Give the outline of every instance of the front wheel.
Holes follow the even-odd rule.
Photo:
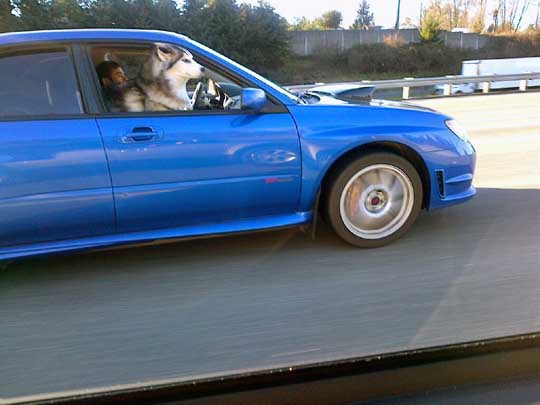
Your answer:
[[[373,153],[356,159],[344,167],[331,181],[326,200],[326,214],[332,227],[339,236],[350,244],[361,247],[379,247],[387,244],[401,237],[415,221],[421,209],[423,193],[421,179],[415,168],[405,158],[389,153]]]

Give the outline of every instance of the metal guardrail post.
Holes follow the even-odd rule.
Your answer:
[[[448,82],[444,84],[443,91],[443,95],[445,96],[449,96],[453,95],[453,84],[455,84],[451,81],[453,80],[457,77],[453,75],[447,75],[446,77],[448,80]]]
[[[403,88],[403,92],[402,97],[405,101],[406,100],[410,98],[410,86],[404,86]],[[409,80],[413,81],[415,79],[413,78],[404,78],[404,80]]]
[[[452,93],[452,84],[450,83],[446,83],[448,84],[444,84],[444,96],[450,96]]]
[[[482,92],[488,94],[490,90],[491,84],[490,82],[483,82],[483,85]]]
[[[519,83],[519,90],[522,91],[527,91],[528,79],[521,79]]]
[[[403,88],[403,92],[402,97],[405,101],[406,100],[410,98],[410,87],[408,86],[404,86]]]

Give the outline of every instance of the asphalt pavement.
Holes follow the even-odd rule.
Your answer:
[[[314,241],[296,229],[194,241],[133,249],[40,258],[17,263],[0,272],[0,399],[62,391],[97,388],[169,379],[186,379],[431,346],[540,330],[540,93],[442,98],[419,102],[453,115],[468,128],[478,151],[477,198],[462,206],[422,214],[413,229],[401,241],[377,250],[360,250],[342,243],[323,225]]]

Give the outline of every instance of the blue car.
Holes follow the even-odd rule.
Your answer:
[[[367,97],[347,97],[349,90],[323,88],[296,95],[212,50],[184,36],[169,32],[134,30],[67,30],[1,34],[0,44],[0,260],[40,254],[197,237],[311,224],[320,213],[343,240],[358,247],[379,247],[397,239],[411,227],[421,210],[445,207],[468,200],[476,194],[472,184],[476,152],[463,131],[451,118],[430,110],[409,104],[372,100]],[[198,69],[177,93],[192,103],[175,109],[167,100],[138,103],[154,95],[137,84],[146,83],[159,94],[178,85],[172,74],[160,82],[161,71],[151,65],[151,60],[167,61],[167,69]],[[129,89],[139,98],[134,108],[123,92]]]

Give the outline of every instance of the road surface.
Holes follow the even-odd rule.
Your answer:
[[[0,398],[137,383],[173,378],[191,379],[204,376],[402,350],[540,330],[540,92],[441,99],[420,102],[453,115],[469,128],[478,152],[477,198],[462,206],[423,214],[406,238],[379,250],[359,250],[344,244],[323,226],[315,242],[299,231],[290,230],[133,249],[35,259],[15,264],[0,273]]]
[[[538,404],[540,397],[540,379],[536,378],[518,378],[510,380],[500,381],[492,383],[474,385],[462,387],[455,387],[405,396],[388,398],[388,399],[364,402],[364,405],[429,405],[433,404],[442,405],[453,405],[457,404],[464,405],[490,404],[505,405],[516,405],[514,404],[531,405]]]

